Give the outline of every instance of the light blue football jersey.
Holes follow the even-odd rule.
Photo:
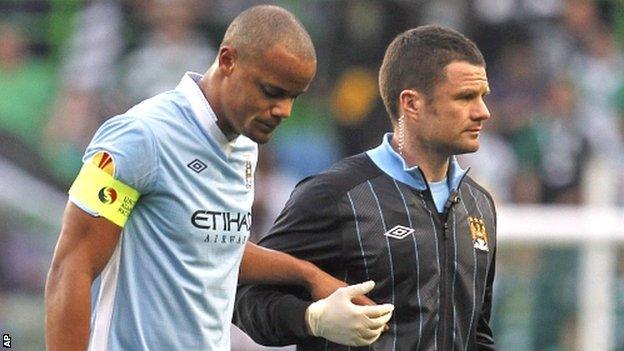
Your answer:
[[[216,117],[195,81],[202,76],[187,72],[176,89],[142,102],[124,114],[110,119],[99,129],[86,151],[85,162],[102,150],[111,155],[114,162],[116,178],[139,191],[141,196],[130,216],[113,255],[101,275],[102,282],[92,313],[92,327],[89,350],[230,350],[230,326],[240,263],[251,225],[251,208],[253,200],[253,176],[257,160],[257,144],[243,135],[229,142],[216,124]],[[94,211],[71,199],[77,205],[94,215]]]

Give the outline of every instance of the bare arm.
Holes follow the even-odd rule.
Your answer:
[[[239,282],[241,284],[298,285],[306,288],[314,301],[324,298],[330,295],[339,288],[347,286],[346,282],[336,279],[311,263],[282,252],[270,249],[248,242],[246,245],[240,269]],[[364,295],[359,295],[353,299],[353,302],[360,305],[374,305],[375,303]]]
[[[91,286],[93,281],[107,264],[114,251],[119,239],[121,228],[106,219],[91,216],[69,201],[66,207],[60,236],[56,246],[50,269],[48,273],[45,291],[45,329],[46,349],[50,351],[63,350],[87,350],[90,329]]]
[[[314,273],[316,267],[310,263],[278,251],[262,247],[250,242],[247,242],[240,268],[239,281],[240,284],[278,284],[303,285],[307,283],[306,278]]]

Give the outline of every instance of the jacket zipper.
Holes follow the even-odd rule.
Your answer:
[[[449,306],[452,302],[452,296],[448,296],[447,289],[453,283],[448,273],[449,270],[448,265],[448,259],[449,231],[448,219],[452,210],[453,205],[459,201],[458,193],[454,190],[450,195],[444,207],[443,220],[444,240],[443,238],[444,248],[443,250],[444,254],[444,258],[443,262],[444,266],[444,274],[441,278],[441,282],[444,282],[444,289],[440,288],[441,296],[441,304],[440,308],[441,312],[441,317],[440,324],[442,327],[441,340],[441,350],[447,350],[446,345],[447,343],[447,332],[454,326],[452,325],[449,329]],[[441,294],[443,290],[445,294]],[[453,345],[450,346],[452,347],[448,350],[452,349]]]
[[[452,282],[449,283],[450,277],[447,277],[448,273],[448,267],[447,256],[449,229],[448,222],[448,218],[454,204],[459,203],[459,195],[457,190],[453,189],[447,201],[444,206],[444,211],[442,215],[439,214],[435,205],[433,198],[432,193],[422,169],[418,168],[426,186],[426,191],[428,202],[428,206],[433,209],[436,214],[438,229],[442,224],[443,234],[441,239],[443,247],[442,250],[439,250],[441,260],[440,275],[440,318],[438,326],[438,333],[437,338],[438,346],[438,350],[446,351],[446,335],[448,320],[448,310],[449,300],[446,291]],[[467,171],[458,182],[457,189],[459,188],[467,173]]]
[[[442,227],[443,233],[442,238],[441,236],[442,247],[439,252],[440,254],[440,309],[439,313],[440,317],[438,328],[438,350],[446,351],[447,335],[449,320],[448,314],[450,301],[452,297],[449,297],[447,293],[448,287],[451,284],[448,272],[448,244],[449,230],[448,219],[453,206],[458,202],[458,195],[456,191],[454,191],[450,194],[449,198],[444,207],[444,212],[441,217],[438,213],[437,220],[438,218],[437,224]],[[429,201],[429,206],[434,203],[430,190],[427,197]],[[435,210],[435,205],[433,207]]]

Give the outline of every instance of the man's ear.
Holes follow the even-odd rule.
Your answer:
[[[400,93],[399,98],[399,105],[400,115],[404,115],[407,119],[417,118],[421,109],[422,109],[423,101],[424,96],[419,92],[415,90],[409,89],[405,89]]]
[[[237,63],[238,59],[238,54],[237,50],[233,47],[226,45],[219,47],[218,58],[218,66],[223,75],[228,76],[232,73]]]

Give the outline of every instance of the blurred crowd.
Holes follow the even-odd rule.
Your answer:
[[[499,202],[583,204],[582,183],[593,155],[605,160],[615,175],[615,200],[621,204],[624,139],[624,61],[621,48],[624,36],[624,13],[616,1],[558,0],[514,0],[366,1],[275,1],[297,13],[312,34],[319,56],[319,72],[310,91],[297,102],[293,117],[278,133],[277,141],[263,150],[269,154],[260,178],[287,174],[295,180],[323,169],[337,159],[373,147],[390,127],[377,92],[377,73],[385,47],[397,32],[420,24],[435,23],[454,27],[475,40],[485,54],[493,94],[487,100],[494,118],[487,123],[480,152],[464,158],[473,175],[489,186]],[[157,93],[174,88],[185,71],[203,72],[212,63],[225,26],[239,11],[260,1],[141,0],[133,1],[96,0],[88,1],[4,1],[0,1],[0,134],[3,155],[62,189],[68,186],[80,165],[80,156],[95,130],[104,120]]]
[[[257,235],[266,232],[297,181],[330,166],[334,161],[377,145],[390,126],[377,89],[377,74],[386,46],[397,33],[417,25],[433,23],[453,27],[474,40],[485,55],[492,94],[485,99],[493,115],[481,136],[481,151],[461,157],[461,164],[471,167],[470,174],[492,191],[498,203],[585,204],[594,193],[604,194],[611,205],[624,206],[624,5],[619,1],[561,0],[323,0],[285,0],[269,2],[288,8],[300,18],[312,36],[319,60],[318,72],[309,92],[298,98],[291,118],[283,123],[270,145],[262,146],[257,176],[253,231]],[[0,162],[6,160],[62,191],[66,191],[81,165],[81,155],[100,123],[157,93],[173,89],[185,71],[204,72],[214,60],[219,41],[232,18],[246,7],[267,1],[239,0],[0,0]],[[501,308],[542,311],[540,306],[560,306],[560,317],[544,316],[542,322],[560,324],[559,333],[544,333],[536,326],[519,330],[533,330],[530,337],[511,333],[505,334],[511,343],[528,338],[542,350],[569,349],[563,340],[574,328],[574,320],[567,311],[575,304],[574,288],[562,297],[557,295],[575,274],[571,269],[554,281],[548,276],[574,263],[578,255],[568,249],[550,252],[522,251],[509,263],[515,281],[500,278]],[[37,229],[15,228],[0,205],[0,305],[3,292],[19,291],[40,295],[56,232],[43,243],[23,234]],[[499,328],[515,328],[531,321],[521,313],[497,321]],[[536,276],[546,276],[532,291],[541,298],[513,295],[522,284],[534,286]],[[36,250],[44,259],[33,262],[25,251]],[[535,255],[548,265],[517,264],[535,261]],[[608,180],[598,185],[590,183],[592,178]],[[0,325],[12,325],[0,313]],[[619,312],[624,316],[624,301],[619,300]],[[624,351],[624,334],[617,341]]]

